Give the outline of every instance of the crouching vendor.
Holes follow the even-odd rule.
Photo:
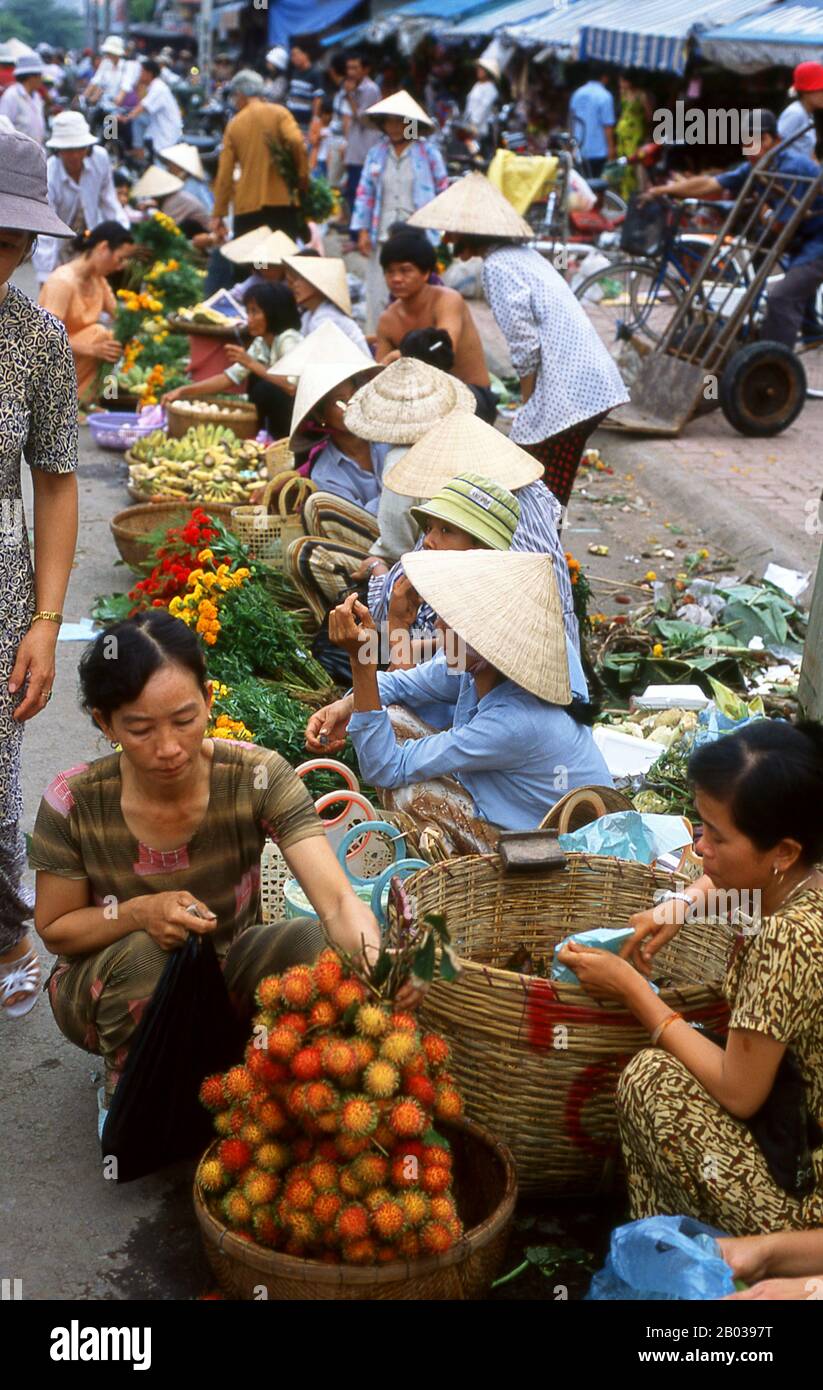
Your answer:
[[[536,829],[552,805],[568,790],[591,783],[611,785],[609,773],[584,719],[591,716],[582,668],[565,634],[551,557],[545,555],[474,550],[465,552],[411,553],[402,560],[415,592],[436,611],[444,648],[432,659],[407,671],[378,672],[376,631],[366,608],[352,596],[330,614],[330,638],[351,655],[353,694],[316,714],[307,727],[307,746],[333,751],[349,729],[363,777],[380,788],[383,806],[408,813],[419,825],[437,825],[448,853],[490,852],[501,829]],[[439,733],[415,719],[415,708],[440,704]],[[385,707],[398,703],[404,708],[391,717]]]
[[[328,939],[352,954],[379,945],[379,928],[370,911],[355,895],[328,842],[305,787],[280,755],[252,744],[206,738],[212,694],[196,633],[161,609],[153,609],[102,632],[83,655],[80,671],[84,706],[118,751],[56,775],[40,802],[29,859],[37,873],[35,925],[47,948],[59,956],[47,987],[57,1025],[69,1040],[104,1059],[105,1073],[104,1110],[117,1084],[138,1022],[161,977],[169,954],[183,945],[189,932],[211,935],[232,998],[243,1017],[252,1013],[254,991],[260,979],[294,964],[313,961]],[[318,915],[260,926],[260,857],[267,836],[273,837]]]

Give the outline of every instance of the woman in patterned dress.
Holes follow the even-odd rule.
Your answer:
[[[51,695],[55,669],[55,646],[77,535],[77,392],[73,360],[63,326],[8,281],[32,252],[37,232],[68,238],[74,233],[51,212],[47,200],[45,151],[32,140],[19,134],[0,132],[0,821],[0,1016],[20,1017],[36,1003],[39,981],[38,957],[26,930],[32,907],[22,882],[26,853],[21,828],[20,754],[24,723],[43,710]],[[24,454],[32,473],[34,500],[34,568],[31,560],[21,491],[21,461]]]
[[[653,1048],[638,1053],[621,1074],[617,1098],[621,1143],[627,1169],[632,1217],[686,1213],[736,1236],[823,1226],[823,875],[816,866],[823,855],[823,729],[817,724],[762,720],[697,750],[689,768],[703,830],[700,844],[706,876],[674,898],[631,920],[636,934],[625,951],[637,965],[604,952],[567,947],[560,955],[591,994],[621,1000],[651,1033]],[[717,915],[721,892],[725,908],[731,895],[746,895],[741,932],[730,955],[724,988],[731,1014],[725,1046],[702,1036],[666,1005],[643,978],[657,949],[673,936],[689,914]],[[785,1077],[787,1053],[800,1080],[808,1117],[807,1146],[768,1143],[769,1159],[749,1126],[775,1088],[785,1110],[790,1098]],[[776,1157],[783,1159],[784,1176],[772,1175]],[[789,1119],[799,1114],[802,1102],[792,1098]]]

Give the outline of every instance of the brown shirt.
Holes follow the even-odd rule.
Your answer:
[[[153,892],[185,890],[204,903],[219,917],[213,943],[221,957],[241,931],[261,920],[259,896],[261,854],[267,835],[284,848],[325,832],[304,785],[281,755],[255,745],[214,739],[209,802],[205,816],[189,842],[171,850],[157,850],[137,840],[127,826],[121,808],[120,754],[116,753],[58,774],[46,789],[39,808],[29,851],[30,867],[62,877],[88,880],[95,905],[104,906]]]
[[[256,211],[263,206],[287,206],[291,204],[290,192],[275,163],[270,146],[272,142],[291,147],[299,179],[304,180],[308,178],[308,162],[303,136],[293,116],[285,107],[253,98],[226,125],[214,186],[214,217],[225,217],[232,202],[237,215]],[[241,172],[237,183],[233,182],[234,169],[238,164]]]

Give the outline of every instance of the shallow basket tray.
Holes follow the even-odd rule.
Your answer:
[[[517,1197],[515,1166],[507,1148],[481,1127],[469,1121],[438,1125],[453,1147],[455,1180],[454,1189],[459,1214],[466,1228],[464,1236],[445,1254],[376,1266],[333,1265],[283,1254],[241,1239],[211,1214],[196,1178],[194,1189],[194,1205],[208,1262],[222,1292],[231,1299],[329,1300],[473,1300],[482,1298],[501,1270]],[[204,1157],[211,1156],[217,1145],[213,1144]]]
[[[144,502],[118,512],[110,521],[110,528],[121,558],[134,572],[139,573],[151,568],[152,547],[146,545],[143,538],[159,529],[186,524],[195,508],[201,505],[208,514],[220,519],[229,528],[232,504],[217,503],[205,504],[183,501]]]
[[[226,426],[240,439],[254,438],[259,430],[257,409],[254,405],[239,398],[234,402],[222,401],[213,396],[206,394],[201,398],[193,402],[196,406],[215,403],[227,407],[215,413],[198,409],[180,409],[180,402],[172,402],[166,408],[168,434],[174,438],[181,438],[192,425],[209,424]]]
[[[652,906],[654,892],[685,881],[644,865],[612,858],[569,853],[565,869],[503,872],[497,855],[454,858],[417,872],[405,885],[420,914],[444,913],[463,970],[456,982],[434,982],[420,1009],[426,1025],[447,1037],[453,1052],[452,1070],[464,1097],[467,1113],[507,1143],[514,1154],[522,1191],[551,1195],[594,1192],[610,1174],[619,1155],[614,1097],[619,1073],[636,1052],[649,1045],[649,1033],[618,1003],[595,1001],[578,986],[501,969],[521,944],[536,956],[551,957],[555,944],[570,934],[596,927],[624,927],[632,913]],[[689,1020],[722,1032],[729,1014],[719,989],[734,936],[731,927],[689,922],[657,956],[660,997]]]

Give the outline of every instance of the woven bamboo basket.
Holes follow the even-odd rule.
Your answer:
[[[268,476],[272,478],[284,471],[294,471],[295,457],[290,447],[289,438],[287,437],[273,443],[266,448],[264,454],[264,461]]]
[[[457,1301],[482,1299],[502,1267],[517,1196],[517,1182],[513,1160],[507,1148],[475,1123],[463,1121],[453,1125],[439,1125],[453,1147],[455,1176],[454,1189],[458,1212],[466,1228],[465,1235],[445,1254],[416,1260],[366,1267],[331,1265],[275,1252],[241,1239],[211,1215],[195,1178],[194,1205],[209,1265],[221,1290],[231,1299],[258,1300],[262,1297],[281,1300],[418,1300]]]
[[[257,409],[252,403],[239,399],[232,401],[222,401],[215,396],[205,395],[201,399],[190,403],[198,407],[213,403],[226,407],[215,413],[199,409],[181,409],[178,402],[173,402],[166,407],[168,434],[174,438],[181,438],[192,425],[208,424],[228,426],[239,439],[254,438],[259,430]]]
[[[147,545],[144,538],[160,528],[186,524],[196,506],[204,504],[182,502],[140,503],[120,511],[110,521],[110,528],[122,560],[137,574],[151,567],[152,547]],[[232,508],[230,504],[212,503],[203,507],[210,515],[219,518],[226,526],[230,526]]]
[[[248,550],[250,557],[282,571],[287,548],[293,540],[305,535],[301,514],[302,505],[315,487],[311,480],[293,472],[288,475],[281,471],[265,485],[260,504],[235,506],[232,510],[231,528]]]
[[[420,871],[406,882],[420,913],[443,912],[464,969],[455,983],[435,982],[425,997],[421,1013],[427,1025],[447,1037],[453,1049],[453,1071],[464,1096],[467,1114],[508,1144],[514,1154],[522,1191],[547,1195],[592,1194],[610,1174],[619,1155],[614,1097],[619,1073],[636,1052],[649,1045],[649,1035],[626,1009],[612,1002],[596,1002],[579,987],[502,969],[521,944],[537,956],[551,956],[554,945],[571,933],[597,927],[623,927],[632,913],[652,906],[654,892],[681,880],[639,863],[569,853],[565,869],[503,873],[497,855],[459,857]],[[657,955],[661,998],[691,1021],[722,1031],[728,1011],[719,989],[734,936],[730,927],[690,923]]]

